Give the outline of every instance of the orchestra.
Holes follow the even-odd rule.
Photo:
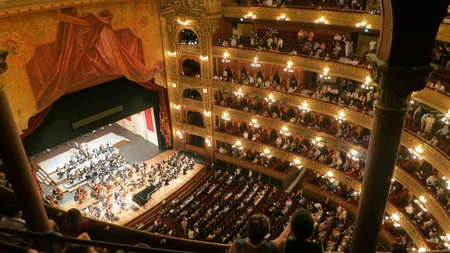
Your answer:
[[[63,166],[57,167],[55,172],[59,179],[63,178],[62,183],[71,185],[78,184],[74,193],[74,201],[81,204],[88,198],[91,203],[84,212],[93,218],[97,219],[118,220],[116,213],[124,210],[131,205],[132,198],[130,193],[153,184],[159,188],[169,184],[171,180],[175,179],[178,175],[185,174],[194,167],[195,163],[193,158],[189,158],[182,153],[178,152],[165,160],[162,160],[153,164],[149,164],[145,161],[132,163],[132,165],[124,159],[119,150],[114,148],[110,142],[106,142],[106,146],[102,144],[89,150],[86,143],[76,144],[71,157]],[[44,198],[46,204],[54,206],[63,199],[64,193],[60,188],[55,186],[51,193]],[[92,201],[97,202],[98,200],[99,205],[93,205]],[[88,187],[88,191],[83,187],[86,183]]]

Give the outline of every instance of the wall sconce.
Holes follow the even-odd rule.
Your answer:
[[[422,160],[423,158],[421,157],[421,153],[423,153],[423,150],[421,146],[417,146],[413,151],[413,149],[409,149],[409,151],[412,155],[414,159],[417,159]]]
[[[203,93],[205,93],[206,94],[208,90],[206,89],[208,88],[203,88]]]
[[[181,109],[181,105],[173,105],[173,108],[179,110]]]
[[[280,130],[280,134],[287,136],[290,136],[290,132],[289,134],[288,129],[285,125],[284,127],[283,125],[282,130]]]
[[[336,116],[333,117],[340,123],[343,123],[341,122],[345,121],[345,115],[342,111]]]
[[[368,90],[373,90],[372,81],[372,79],[368,76],[367,76],[364,83],[361,86],[361,88]]]
[[[167,51],[169,52],[166,53],[171,57],[172,57],[172,58],[176,56],[176,52]]]
[[[358,153],[357,151],[352,149],[347,155],[349,158],[355,161],[358,161],[359,159]]]
[[[254,57],[254,60],[252,64],[250,65],[253,67],[260,67],[260,64],[257,62],[258,58],[256,57]]]
[[[284,14],[283,14],[279,16],[278,15],[277,20],[283,20],[288,21],[289,20],[287,16]]]
[[[368,32],[371,27],[372,26],[365,21],[362,22],[358,23],[357,22],[356,27],[361,28],[362,28],[366,31],[364,32]]]
[[[238,140],[237,140],[235,145],[231,146],[234,148],[236,148],[241,150],[245,147],[242,146],[242,142]]]
[[[256,18],[256,14],[255,16],[252,12],[250,12],[243,17],[245,18],[250,18],[255,19]]]
[[[226,51],[223,56],[222,62],[227,63],[231,62],[230,61],[228,57],[229,57],[229,55]]]
[[[177,87],[177,84],[176,83],[172,83],[172,87],[175,88]]]
[[[325,17],[320,17],[320,18],[315,20],[315,23],[322,24],[328,24],[328,20],[325,19]]]
[[[290,60],[287,64],[287,67],[284,68],[284,71],[292,73],[293,72],[295,71],[292,69],[292,66],[293,64]]]
[[[269,97],[265,98],[265,101],[269,103],[270,104],[274,103],[275,101],[276,103],[276,100],[273,95],[274,94],[270,94]]]
[[[419,199],[414,199],[414,202],[425,212],[427,212],[427,210],[424,206],[423,203],[427,202],[426,201],[425,197],[424,196],[420,196]]]
[[[180,140],[181,138],[182,140],[183,136],[182,131],[178,130],[177,130],[176,134]]]
[[[248,126],[252,126],[256,128],[259,128],[259,124],[258,126],[257,121],[256,119],[252,119],[252,122],[248,124],[250,125]]]
[[[211,140],[207,138],[206,140],[205,138],[205,144],[209,147],[211,147]]]
[[[443,122],[448,125],[450,123],[449,118],[450,120],[450,110],[448,110],[448,111],[442,119]]]
[[[245,94],[243,93],[241,88],[238,88],[240,89],[236,92],[233,93],[239,98],[244,97]]]
[[[203,114],[207,117],[209,117],[211,114],[211,112],[209,111],[204,110]]]
[[[323,147],[324,145],[322,141],[322,138],[321,137],[317,137],[311,141],[312,143],[313,144],[319,147]]]
[[[229,116],[228,112],[224,112],[221,118],[224,120],[228,121],[231,120]]]
[[[200,56],[200,60],[204,62],[208,61],[208,56]]]
[[[328,76],[329,68],[325,67],[323,70],[323,74],[320,74],[319,77],[325,80],[329,80],[330,78],[329,74]]]
[[[184,21],[184,22],[179,19],[177,21],[180,25],[184,26],[188,25],[189,21],[188,20]]]
[[[307,107],[309,106],[307,104],[305,100],[301,105],[298,106],[299,109],[304,112],[308,112],[311,110]]]

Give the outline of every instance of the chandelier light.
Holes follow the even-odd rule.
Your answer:
[[[342,111],[336,116],[333,117],[340,123],[344,122],[345,120],[345,115]]]
[[[292,69],[292,66],[293,64],[290,60],[287,64],[287,67],[284,68],[284,71],[292,73],[293,72],[295,71]]]
[[[260,64],[258,62],[258,58],[256,57],[254,57],[254,60],[252,64],[250,65],[253,67],[260,67]]]
[[[300,105],[298,107],[299,109],[304,112],[309,112],[310,110],[308,107],[308,105],[306,101],[305,101]]]
[[[315,20],[315,23],[322,24],[328,24],[329,23],[328,20],[327,21],[325,17],[320,17],[320,18]]]

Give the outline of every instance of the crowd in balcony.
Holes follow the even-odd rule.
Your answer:
[[[355,46],[351,40],[340,34],[332,35],[320,34],[301,28],[298,33],[278,30],[273,28],[268,28],[264,30],[261,29],[256,32],[251,32],[250,36],[238,36],[237,30],[234,29],[231,37],[227,39],[219,39],[217,42],[218,45],[244,48],[249,48],[277,53],[287,53],[293,55],[299,54],[319,59],[340,61],[340,62],[362,67],[367,67],[367,63],[365,56],[359,57],[354,54],[354,50]],[[370,44],[370,47],[374,53],[375,48],[375,44]]]

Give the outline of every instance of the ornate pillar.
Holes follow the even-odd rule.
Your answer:
[[[355,228],[351,245],[350,252],[355,253],[363,252],[370,253],[376,251],[380,231],[385,212],[386,203],[400,145],[400,141],[406,117],[410,104],[411,92],[420,90],[425,87],[428,75],[432,70],[431,66],[417,67],[392,67],[387,65],[374,55],[368,56],[371,63],[371,78],[378,83],[377,92],[378,96],[374,104],[374,110],[375,112],[362,187],[355,224]]]
[[[46,212],[43,205],[42,198],[37,189],[28,159],[23,146],[15,120],[14,120],[6,93],[5,87],[0,82],[0,156],[5,166],[17,200],[26,218],[29,229],[33,231],[42,232],[47,232],[51,230]],[[7,70],[6,56],[9,52],[0,50],[0,75]]]

